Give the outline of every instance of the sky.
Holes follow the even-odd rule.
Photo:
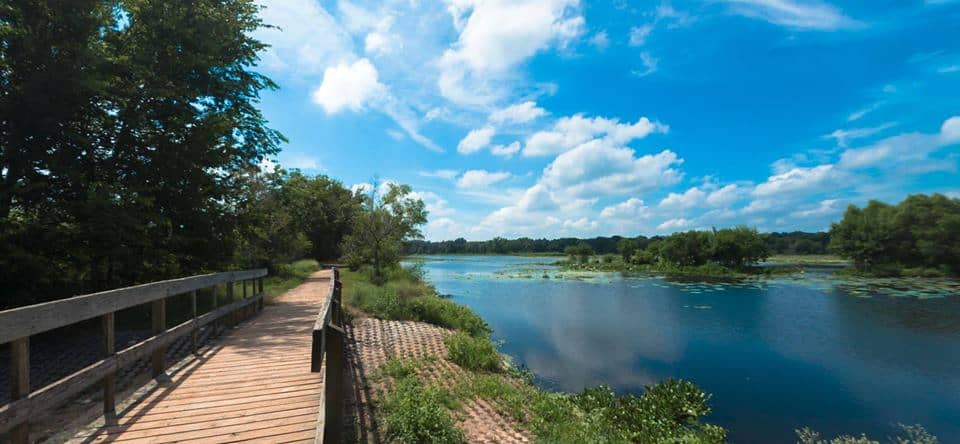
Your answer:
[[[289,169],[330,176],[357,190],[393,182],[411,185],[431,213],[423,234],[430,240],[506,237],[631,236],[746,225],[765,231],[826,230],[850,204],[862,205],[872,198],[894,203],[910,194],[938,192],[960,198],[960,0],[714,0],[710,1],[542,0],[261,0],[263,22],[272,26],[254,34],[268,45],[256,69],[279,83],[280,89],[263,93],[261,107],[270,124],[290,139],[274,161]]]

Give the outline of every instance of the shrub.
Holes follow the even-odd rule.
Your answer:
[[[425,387],[414,377],[405,377],[398,380],[396,387],[387,395],[382,405],[388,437],[391,441],[407,443],[462,443],[466,440],[463,432],[456,427],[446,405],[451,401],[450,394],[441,388]]]
[[[458,332],[445,339],[445,342],[448,352],[449,359],[465,369],[477,371],[496,371],[501,369],[501,358],[494,344],[486,337],[477,337],[471,336],[465,333]]]

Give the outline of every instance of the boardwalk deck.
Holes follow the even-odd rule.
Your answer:
[[[329,270],[316,273],[305,283],[275,300],[258,317],[227,335],[217,347],[170,375],[170,380],[143,394],[118,413],[116,425],[95,427],[77,435],[71,442],[97,443],[102,442],[145,443],[184,442],[313,442],[316,435],[319,410],[323,393],[322,373],[311,373],[311,348],[312,332],[319,308],[329,294],[330,274]]]

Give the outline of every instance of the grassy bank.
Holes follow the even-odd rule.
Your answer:
[[[373,285],[364,272],[343,271],[344,302],[349,312],[391,320],[416,320],[457,330],[445,340],[448,359],[464,371],[436,378],[437,373],[451,371],[434,358],[393,359],[379,369],[381,376],[395,381],[377,406],[386,426],[389,439],[409,443],[428,442],[457,443],[466,441],[464,432],[456,428],[458,409],[471,400],[482,400],[530,432],[539,440],[549,442],[663,442],[714,443],[723,442],[726,432],[720,427],[701,423],[698,419],[709,412],[709,396],[687,381],[670,380],[651,387],[641,396],[616,396],[607,386],[589,389],[577,394],[549,393],[536,388],[529,375],[512,368],[489,337],[490,327],[470,309],[438,296],[434,288],[424,282],[417,267],[390,270],[389,281],[381,287]]]

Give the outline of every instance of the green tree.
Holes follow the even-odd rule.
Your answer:
[[[830,232],[831,238],[830,249],[841,256],[853,260],[856,268],[862,271],[871,269],[880,264],[888,264],[894,261],[896,256],[895,252],[897,248],[894,233],[896,212],[894,207],[872,199],[865,208],[861,209],[853,205],[849,206],[840,222],[832,224]]]
[[[397,185],[390,183],[384,196],[379,194],[375,185],[368,195],[363,196],[363,206],[356,218],[352,233],[345,238],[344,248],[347,262],[353,265],[371,265],[374,282],[381,284],[385,281],[384,269],[399,262],[404,241],[423,238],[419,227],[426,223],[428,214],[422,200],[410,198],[411,187],[407,185]]]
[[[756,229],[743,226],[717,230],[712,233],[711,258],[714,262],[730,267],[741,268],[746,265],[762,261],[769,257],[769,248],[765,240]]]
[[[567,255],[577,259],[581,263],[585,263],[594,253],[594,249],[588,244],[584,242],[581,242],[574,245],[571,245],[565,248],[564,253]]]
[[[624,263],[628,263],[632,261],[633,257],[638,250],[639,249],[637,244],[634,240],[630,239],[623,239],[618,242],[617,247],[618,251],[621,255],[623,259]]]
[[[294,170],[283,180],[282,189],[283,199],[295,222],[306,235],[312,245],[310,255],[317,260],[337,259],[342,256],[341,244],[350,231],[359,212],[362,199],[344,186],[340,182],[323,175],[308,177]]]
[[[696,266],[706,264],[711,257],[711,251],[712,233],[700,231],[677,232],[665,239],[660,243],[659,248],[660,257],[668,263],[678,266]]]

